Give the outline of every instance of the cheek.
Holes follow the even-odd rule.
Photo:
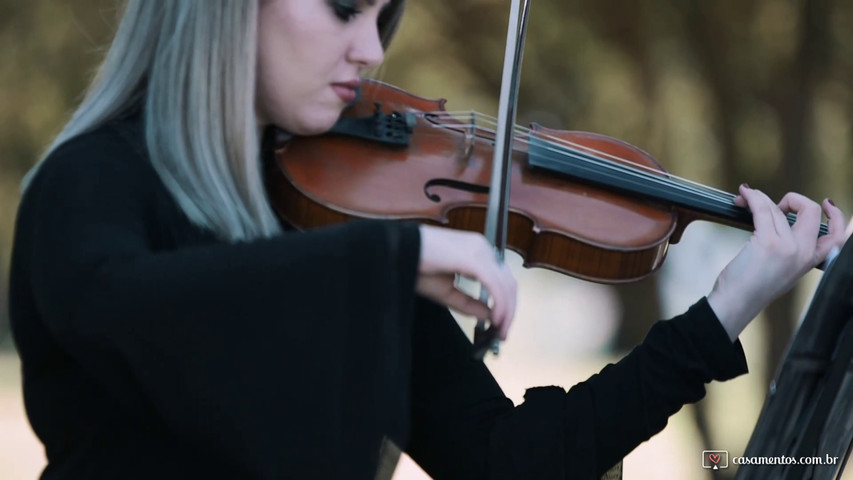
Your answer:
[[[275,85],[281,83],[276,79],[275,71],[271,66],[261,61],[259,56],[256,83],[256,97],[255,102],[258,113],[264,123],[274,122],[277,116],[275,112],[283,107],[276,107],[281,103],[281,99],[276,98],[277,91]]]
[[[288,77],[288,71],[292,69],[293,60],[292,53],[289,49],[292,39],[288,38],[288,12],[289,0],[265,0],[260,7],[258,26],[256,77],[256,109],[260,117],[267,122],[275,122],[277,118],[276,112],[287,110],[287,98],[282,95],[286,92],[293,91],[292,79]]]
[[[260,19],[258,36],[255,103],[258,121],[265,124],[272,123],[294,134],[320,133],[332,128],[343,106],[325,89],[335,65],[329,63],[330,57],[326,44],[313,40],[325,31],[315,23],[307,22],[301,25],[273,16],[277,13],[273,10]],[[301,3],[309,0],[294,0]],[[283,17],[292,20],[298,17]]]
[[[267,123],[275,123],[279,124],[284,120],[281,115],[295,108],[294,99],[300,96],[300,86],[294,76],[295,69],[293,67],[294,61],[285,47],[286,43],[279,38],[266,38],[261,34],[258,46],[256,76],[256,109],[261,120]]]
[[[259,122],[264,125],[271,123],[293,134],[302,135],[309,135],[323,133],[329,130],[338,119],[341,109],[324,101],[316,99],[317,95],[296,83],[288,82],[275,72],[261,69],[258,73],[258,78],[256,100],[256,111]]]

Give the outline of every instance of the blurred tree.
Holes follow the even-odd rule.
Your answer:
[[[0,256],[0,272],[4,272],[0,278],[0,350],[11,343],[8,339],[10,336],[8,312],[7,276],[5,273],[6,272],[5,263]],[[0,249],[4,246],[0,241]]]

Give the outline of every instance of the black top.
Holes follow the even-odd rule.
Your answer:
[[[446,309],[413,294],[421,238],[413,223],[357,222],[305,233],[288,232],[272,240],[229,244],[189,224],[149,163],[138,118],[116,122],[67,142],[47,158],[23,197],[18,214],[11,272],[10,305],[13,333],[22,361],[25,407],[34,431],[45,445],[48,463],[42,479],[301,478],[373,478],[383,434],[395,440],[430,474],[438,479],[517,478],[595,478],[665,426],[670,415],[704,396],[704,383],[732,378],[747,371],[740,342],[732,344],[704,298],[683,315],[654,325],[643,343],[619,362],[568,391],[549,386],[527,390],[524,403],[514,408],[482,362],[472,359],[468,340]]]

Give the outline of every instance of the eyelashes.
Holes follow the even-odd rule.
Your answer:
[[[330,3],[335,15],[343,22],[348,22],[352,20],[362,12],[356,5],[356,0],[331,0]]]

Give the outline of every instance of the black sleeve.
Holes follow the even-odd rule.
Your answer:
[[[560,387],[541,387],[528,390],[523,403],[516,407],[503,394],[483,363],[471,359],[469,343],[448,312],[435,305],[421,305],[415,322],[413,371],[414,387],[412,438],[409,454],[436,479],[596,479],[641,443],[664,428],[669,417],[687,403],[698,401],[705,395],[704,385],[712,380],[726,380],[746,372],[746,361],[739,341],[732,343],[706,301],[702,299],[681,316],[655,324],[642,344],[624,358],[566,392]]]
[[[383,433],[404,444],[408,426],[411,322],[420,239],[416,225],[381,222],[358,222],[302,234],[292,233],[273,239],[236,244],[219,243],[170,251],[153,251],[149,185],[140,158],[131,159],[126,144],[112,137],[72,142],[47,161],[28,190],[19,212],[16,254],[26,273],[34,304],[55,342],[118,402],[131,412],[147,408],[178,438],[213,452],[252,478],[308,478],[359,478],[373,475]]]

